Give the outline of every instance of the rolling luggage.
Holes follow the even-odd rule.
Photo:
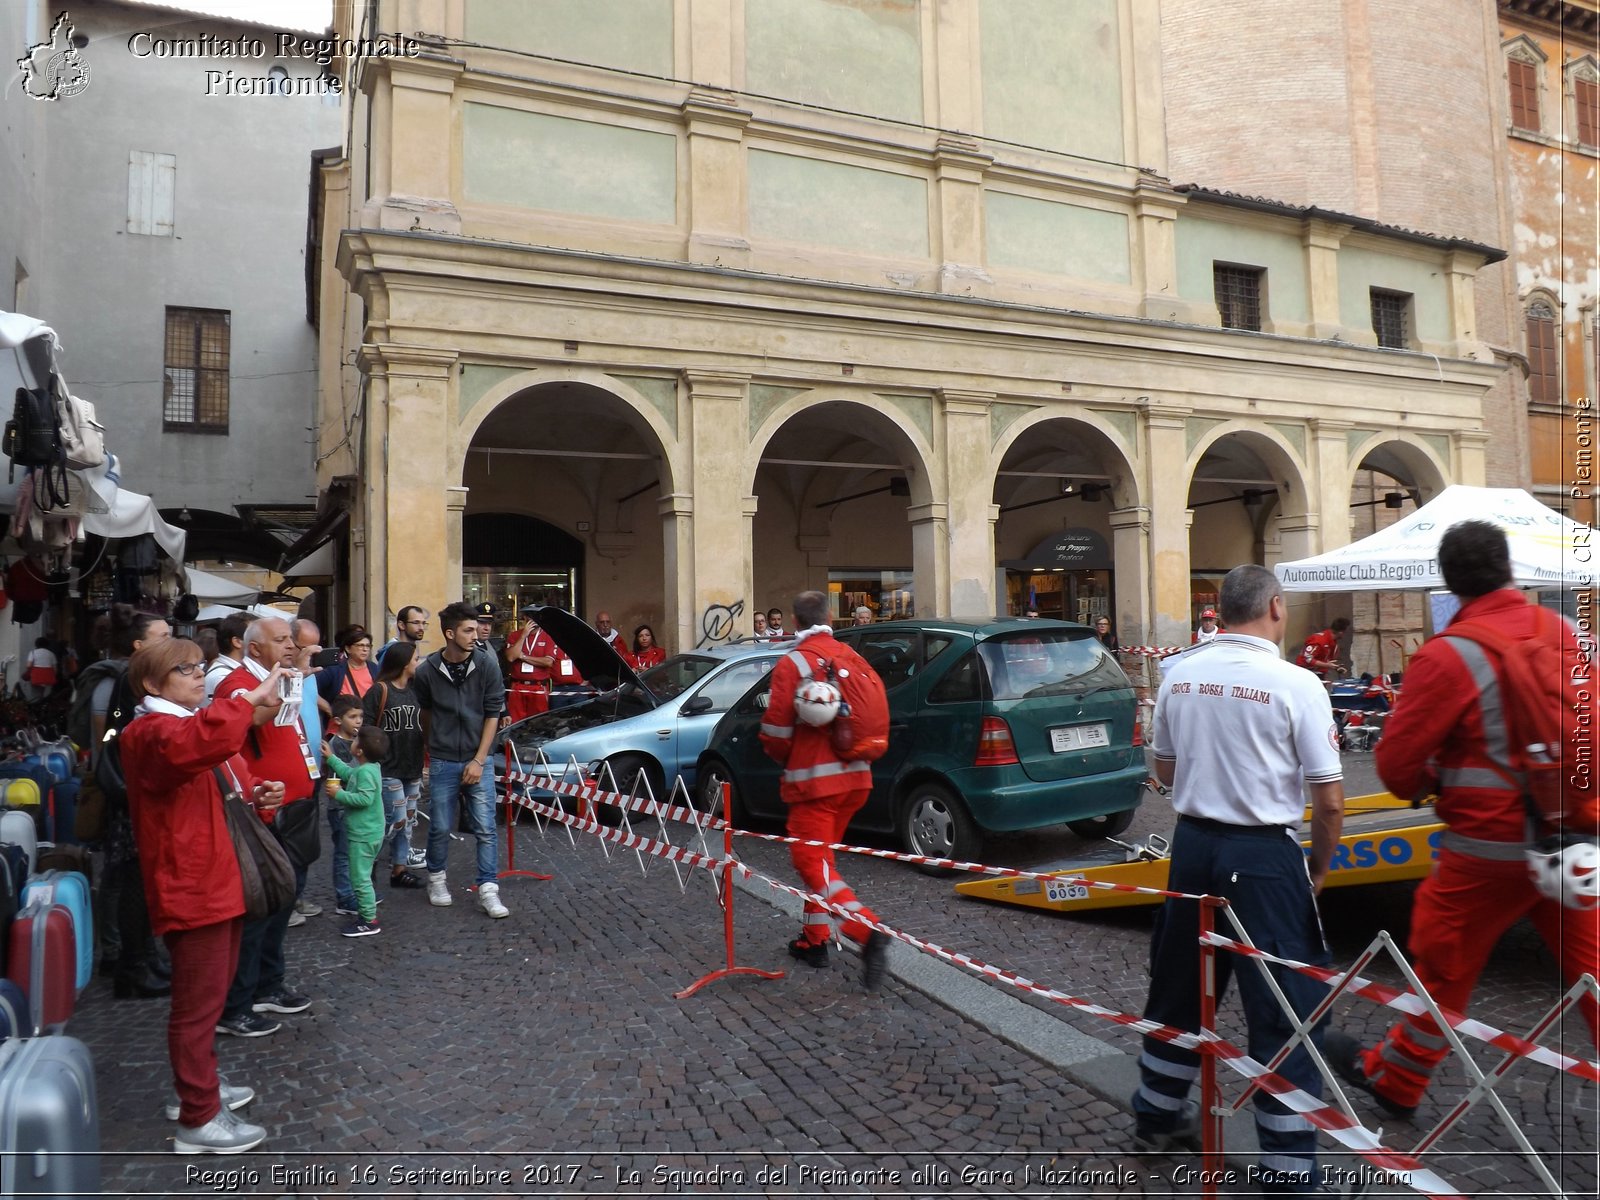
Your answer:
[[[9,939],[7,976],[25,991],[29,1002],[28,1029],[32,1036],[59,1031],[71,1017],[75,1007],[77,967],[76,937],[70,910],[64,905],[36,901],[20,911],[12,924]]]
[[[51,840],[60,845],[77,844],[78,840],[75,833],[77,801],[82,782],[77,776],[55,784],[50,810]]]
[[[20,906],[20,894],[26,879],[26,861],[16,847],[5,847],[10,853],[0,854],[0,963],[6,962],[9,945],[10,930]]]
[[[81,993],[92,977],[95,946],[91,895],[87,877],[75,871],[48,870],[34,874],[24,886],[20,904],[25,909],[37,902],[65,906],[72,917],[76,954],[75,991]]]
[[[27,999],[21,988],[9,979],[0,979],[0,1042],[25,1035],[28,1016]]]
[[[70,1037],[44,1037],[28,1040],[12,1039],[0,1045],[0,1173],[0,1196],[92,1196],[102,1194],[99,1152],[98,1108],[92,1061],[86,1045]]]
[[[26,874],[31,875],[37,862],[38,830],[33,818],[26,810],[0,810],[0,842],[19,847],[24,853],[26,861]]]
[[[50,775],[52,783],[58,783],[72,776],[75,762],[69,743],[67,748],[51,743],[40,747],[24,756],[23,762],[39,767]]]
[[[36,870],[41,872],[51,870],[70,871],[83,874],[93,889],[93,858],[88,849],[82,845],[58,843],[54,845],[40,845],[36,861]]]

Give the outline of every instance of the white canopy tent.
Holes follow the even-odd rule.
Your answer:
[[[1540,503],[1525,490],[1451,485],[1425,505],[1369,537],[1321,555],[1276,565],[1275,572],[1286,591],[1359,592],[1387,590],[1436,590],[1444,587],[1436,558],[1441,535],[1452,526],[1465,520],[1485,520],[1507,531],[1514,581],[1520,587],[1566,589],[1594,586],[1600,570],[1600,541],[1591,529]]]

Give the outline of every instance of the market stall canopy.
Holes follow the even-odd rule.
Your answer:
[[[255,601],[261,592],[259,588],[207,572],[191,566],[186,566],[187,589],[197,600],[212,601],[220,605],[232,604],[247,605]]]
[[[224,604],[210,604],[200,609],[195,618],[195,624],[201,624],[223,620],[227,617],[244,610]]]
[[[283,574],[286,582],[306,583],[319,582],[331,583],[334,577],[336,564],[332,541],[324,543],[303,558],[284,569]]]
[[[131,538],[150,533],[164,552],[175,562],[183,562],[186,538],[184,531],[169,524],[162,519],[151,497],[125,490],[119,490],[108,514],[90,513],[84,516],[82,526],[85,531],[107,538]]]
[[[1436,558],[1443,532],[1461,521],[1483,520],[1503,528],[1508,536],[1514,582],[1520,587],[1565,589],[1594,586],[1597,570],[1595,556],[1600,549],[1593,530],[1540,503],[1525,490],[1451,485],[1419,509],[1367,538],[1321,555],[1276,565],[1275,572],[1286,591],[1346,592],[1384,590],[1432,590],[1444,587]]]

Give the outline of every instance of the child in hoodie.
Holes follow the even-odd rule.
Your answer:
[[[345,762],[333,752],[326,740],[320,746],[328,768],[337,778],[337,787],[330,786],[332,797],[344,812],[350,871],[350,885],[357,898],[358,918],[340,932],[345,937],[358,937],[378,934],[381,930],[376,918],[376,900],[372,885],[372,870],[386,831],[385,814],[381,791],[381,763],[388,750],[388,735],[375,726],[363,726],[352,742],[354,765]]]

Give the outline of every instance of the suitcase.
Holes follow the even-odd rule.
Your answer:
[[[68,778],[73,774],[74,758],[71,752],[54,744],[42,746],[24,756],[23,762],[37,766],[48,773],[53,783],[58,783]]]
[[[0,779],[31,779],[38,787],[41,802],[48,802],[49,795],[55,781],[54,777],[48,768],[38,761],[31,762],[26,758],[0,761]]]
[[[24,910],[36,902],[66,906],[72,917],[76,951],[75,992],[81,993],[92,977],[95,945],[92,912],[92,898],[87,877],[75,871],[49,870],[37,873],[26,882],[20,903]]]
[[[26,878],[26,863],[18,850],[16,854],[0,854],[0,964],[7,961],[10,930],[20,906],[20,893]],[[17,851],[16,847],[5,847],[9,851]]]
[[[12,1039],[0,1045],[0,1169],[0,1195],[69,1197],[102,1195],[98,1109],[92,1059],[84,1043],[65,1036],[27,1040]]]
[[[45,839],[48,831],[47,808],[43,802],[46,794],[40,790],[37,781],[28,778],[0,777],[0,809],[13,810],[28,814],[35,826],[36,839]]]
[[[28,1008],[27,999],[21,988],[9,979],[0,979],[0,1042],[15,1037],[23,1036],[28,1018]]]
[[[32,1036],[60,1031],[72,1015],[76,999],[77,955],[76,938],[70,910],[64,905],[36,901],[20,911],[12,925],[9,939],[7,976],[21,987],[28,997],[29,1007],[27,1026]]]
[[[60,845],[77,844],[78,840],[75,833],[77,802],[82,783],[81,778],[73,777],[56,784],[53,790],[53,801],[50,807],[51,840]]]
[[[28,811],[4,810],[0,812],[0,842],[19,847],[24,851],[26,860],[26,875],[31,875],[36,866],[38,841],[37,826]],[[20,889],[21,880],[17,882]]]

